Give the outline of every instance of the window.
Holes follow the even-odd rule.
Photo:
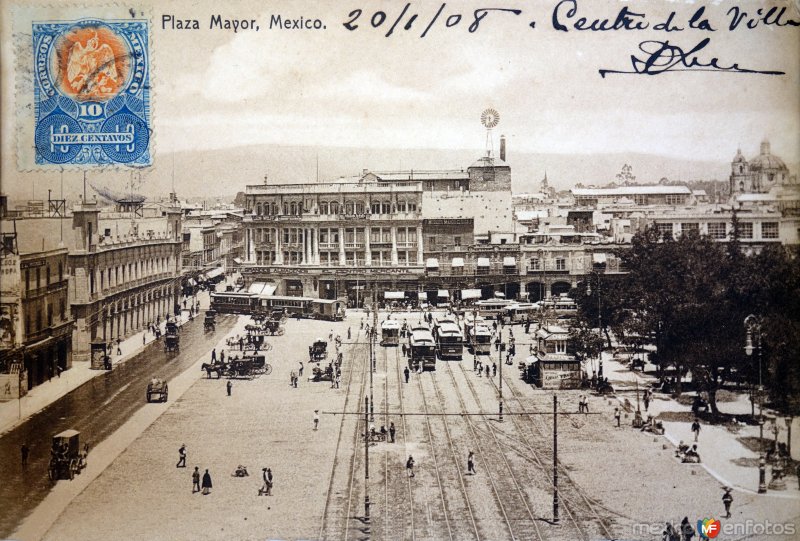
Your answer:
[[[384,201],[382,205],[382,213],[385,214],[390,214],[391,212],[391,203],[388,201]]]
[[[284,215],[288,215],[289,213],[289,204],[285,202],[284,204],[283,202],[283,213]]]
[[[673,223],[656,223],[656,227],[659,233],[659,236],[665,239],[673,239]]]
[[[271,214],[274,215],[278,215],[279,213],[279,208],[277,203],[272,203],[271,206]]]
[[[290,205],[290,214],[292,215],[296,215],[297,213],[297,207],[296,203],[292,202]]]
[[[456,236],[453,238],[454,246],[456,247],[460,247],[461,245],[461,238],[460,236]]]
[[[566,342],[562,340],[559,340],[555,342],[555,353],[557,353],[561,354],[566,353]]]
[[[698,234],[699,232],[699,223],[681,223],[681,230],[683,235],[687,235],[691,233]]]
[[[738,230],[740,238],[747,239],[753,239],[753,223],[749,222],[740,222],[738,225]]]
[[[364,203],[360,201],[359,200],[356,204],[356,213],[359,214],[364,214]]]
[[[58,266],[59,281],[63,281],[63,263],[59,261]]]
[[[644,205],[648,204],[648,197],[645,195],[635,195],[634,197],[634,201],[636,205]]]
[[[679,194],[668,194],[666,197],[666,203],[669,205],[680,205],[685,204],[685,195]]]
[[[336,201],[330,203],[330,214],[337,215],[339,214],[339,206],[338,202],[334,202]]]
[[[561,271],[566,270],[566,260],[562,258],[557,258],[556,261],[556,270]]]
[[[530,260],[530,270],[535,271],[541,270],[540,261],[540,259],[536,258],[534,258]]]
[[[63,298],[59,300],[59,306],[60,318],[62,321],[66,319],[66,304]]]
[[[53,312],[49,304],[45,304],[47,325],[51,327],[53,324]]]
[[[434,236],[429,236],[428,246],[430,250],[431,249],[435,248],[436,244],[436,237]]]
[[[407,205],[405,201],[398,201],[397,206],[397,212],[406,212],[406,209]]]
[[[410,212],[416,212],[417,208],[417,206],[415,202],[408,202],[407,207],[407,211]]]
[[[762,239],[779,239],[779,233],[778,222],[762,222],[761,226],[762,230]]]
[[[320,214],[328,214],[328,206],[327,202],[321,202],[319,206],[319,210]]]
[[[713,222],[708,224],[708,234],[710,238],[717,239],[726,239],[726,224],[719,222]]]
[[[284,229],[283,232],[283,243],[285,244],[289,244],[289,242],[290,234],[288,229]]]
[[[380,202],[373,202],[371,205],[371,213],[374,214],[380,214],[380,208],[381,210]]]
[[[30,290],[30,269],[26,269],[25,272],[25,278],[26,288],[25,286],[26,291]]]
[[[41,281],[40,268],[37,268],[36,271],[36,287],[37,289],[41,287]]]
[[[262,207],[261,203],[258,203],[256,206],[256,215],[261,215],[262,213]]]

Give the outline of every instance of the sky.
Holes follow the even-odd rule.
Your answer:
[[[763,137],[771,140],[773,152],[790,164],[800,163],[800,27],[759,25],[754,29],[727,30],[732,7],[753,14],[763,4],[750,2],[585,1],[561,3],[553,1],[448,2],[425,38],[419,36],[443,3],[413,1],[391,36],[384,36],[407,2],[332,2],[217,2],[199,1],[150,3],[145,0],[140,13],[151,20],[151,77],[153,92],[154,165],[146,174],[156,177],[171,176],[173,152],[195,154],[254,145],[306,146],[315,148],[474,150],[476,158],[486,150],[486,131],[480,123],[480,113],[489,106],[500,112],[500,123],[492,132],[495,151],[502,132],[515,152],[558,155],[605,153],[655,154],[685,161],[729,163],[738,146],[752,157]],[[19,66],[19,49],[30,43],[29,29],[14,27],[15,4],[2,2],[2,190],[13,197],[27,195],[31,183],[54,187],[60,172],[18,172],[15,135],[18,130],[14,97],[31,66]],[[782,76],[719,72],[674,72],[655,75],[623,74],[599,76],[598,69],[629,70],[643,40],[667,40],[687,51],[707,36],[711,41],[697,57],[760,71],[784,71]],[[621,8],[645,14],[650,30],[575,31],[578,17],[614,19]],[[651,29],[675,10],[675,25],[684,26],[699,7],[716,31],[657,32]],[[272,15],[287,18],[319,19],[325,30],[269,29]],[[256,20],[259,31],[209,29],[212,14],[227,19]],[[488,6],[522,10],[522,14],[489,13],[474,34],[467,31],[475,9]],[[176,20],[197,19],[200,30],[162,28],[164,15]],[[185,191],[204,190],[204,185],[192,185],[191,160],[180,164]],[[797,1],[766,3],[788,9],[784,19],[800,20]],[[124,182],[127,171],[94,171],[89,174]],[[352,32],[343,26],[354,9],[363,9]],[[556,31],[551,20],[555,10],[569,31]],[[82,172],[66,172],[71,190]],[[441,162],[440,168],[460,168],[469,164]],[[408,32],[402,28],[414,13],[419,15]],[[517,171],[512,174],[539,176],[542,171]],[[263,155],[265,171],[276,154]],[[369,21],[378,21],[385,12],[384,23],[374,29]],[[242,184],[260,182],[260,177],[241,179]],[[352,172],[359,172],[364,164],[352,163]],[[577,15],[568,17],[569,8],[576,7]]]

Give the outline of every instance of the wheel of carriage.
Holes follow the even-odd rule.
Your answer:
[[[272,367],[270,364],[266,364],[264,368],[264,374],[269,375],[272,371]]]

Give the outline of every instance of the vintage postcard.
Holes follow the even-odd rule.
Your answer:
[[[64,0],[5,0],[0,7],[0,540],[135,539],[503,540],[792,541],[800,538],[800,8],[798,0],[229,0]]]

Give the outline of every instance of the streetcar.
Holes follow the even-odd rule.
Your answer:
[[[399,321],[387,319],[381,325],[381,346],[395,346],[399,345],[400,325]]]
[[[415,370],[429,370],[435,370],[436,366],[436,343],[429,328],[424,326],[414,326],[411,330],[409,340],[410,355],[409,358],[409,366]]]
[[[477,310],[479,315],[486,318],[500,318],[505,308],[514,303],[513,301],[498,298],[496,299],[489,299],[477,301],[473,305],[473,309]]]
[[[559,296],[535,303],[543,308],[553,310],[557,316],[576,316],[578,309],[576,302],[565,294]]]
[[[459,325],[453,320],[446,320],[442,321],[438,321],[434,331],[435,335],[437,355],[442,359],[448,358],[461,359],[463,351],[463,337]]]
[[[476,354],[491,354],[491,341],[492,333],[485,321],[479,315],[476,319],[468,312],[465,316],[464,330],[465,328],[465,341],[468,347]]]
[[[511,324],[524,323],[529,320],[535,320],[540,309],[538,304],[534,303],[513,303],[504,308],[501,314],[502,320],[505,324]]]
[[[343,321],[345,314],[345,303],[341,300],[330,300],[305,297],[262,295],[257,293],[247,292],[222,292],[211,294],[211,308],[220,313],[229,314],[243,314],[255,316],[269,315],[277,312],[300,318],[324,319],[334,321]]]

